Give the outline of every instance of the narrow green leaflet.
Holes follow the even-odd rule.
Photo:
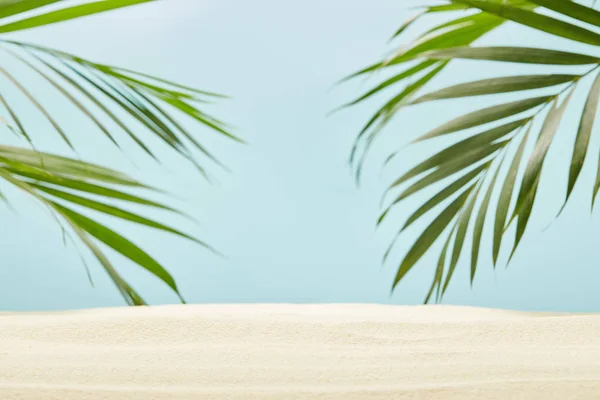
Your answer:
[[[175,82],[151,75],[128,69],[124,68],[107,66],[104,66],[114,71],[118,71],[122,73],[132,74],[133,75],[154,81],[155,82],[165,84],[172,87],[185,90],[200,95],[216,98],[228,98],[228,96],[221,94],[203,90],[179,84]],[[94,63],[94,65],[100,65],[95,63]]]
[[[428,212],[458,191],[463,188],[474,179],[480,176],[481,172],[485,170],[488,166],[486,163],[469,172],[443,189],[417,209],[416,211],[411,214],[403,226],[401,230],[405,230],[413,223]],[[386,213],[380,218],[379,223],[381,222],[391,207],[397,203],[396,200],[386,211]]]
[[[460,158],[464,160],[468,158],[468,154],[481,148],[486,147],[495,141],[503,138],[528,122],[528,118],[508,123],[488,130],[467,138],[444,149],[422,162],[408,171],[396,180],[390,187],[394,187],[401,184],[414,177],[430,170],[445,163],[451,162]]]
[[[193,135],[173,118],[167,111],[142,93],[139,93],[140,97],[145,101],[152,107],[167,121],[180,132],[199,150],[207,157],[218,165],[225,170],[228,171],[230,170],[209,151],[195,139]],[[196,166],[203,171],[205,170],[199,164],[195,163]],[[191,158],[190,161],[195,162]]]
[[[64,82],[52,78],[49,74],[45,73],[46,77],[52,80],[51,84],[64,94],[89,118],[93,117],[93,108],[88,112],[80,107],[81,103],[74,102],[75,97],[68,94],[71,87],[87,98],[116,124],[149,155],[159,162],[158,158],[145,142],[143,136],[128,127],[127,119],[114,115],[121,109],[157,136],[167,145],[194,165],[207,178],[208,174],[195,158],[186,139],[197,149],[218,165],[226,169],[187,129],[181,129],[182,125],[160,105],[173,107],[207,127],[239,142],[245,142],[229,132],[226,124],[199,109],[195,103],[204,104],[223,96],[191,88],[146,74],[102,64],[95,63],[68,53],[28,43],[4,40],[11,48],[16,54],[24,50],[42,64],[39,70],[47,68],[60,77]],[[117,106],[114,114],[110,108],[111,103]],[[180,134],[186,137],[181,139]]]
[[[440,12],[455,11],[463,10],[468,9],[468,6],[461,4],[445,4],[441,5],[431,6],[427,7],[427,12],[432,13]]]
[[[437,217],[423,232],[407,253],[401,263],[394,280],[393,287],[394,288],[431,246],[462,208],[471,190],[468,190],[456,199],[445,209]]]
[[[509,141],[504,141],[467,152],[464,156],[464,158],[456,158],[447,162],[434,171],[411,185],[399,194],[398,200],[402,200],[424,189],[469,167],[472,166],[497,152],[505,146]]]
[[[547,75],[530,75],[512,76],[479,80],[460,84],[441,89],[424,95],[414,100],[411,104],[417,104],[430,101],[485,95],[504,93],[542,88],[554,86],[577,80],[581,76],[568,74],[549,74]]]
[[[428,304],[431,297],[435,288],[437,287],[437,291],[436,300],[440,301],[439,300],[441,283],[443,276],[444,268],[447,256],[447,252],[452,238],[456,230],[457,224],[455,224],[448,236],[440,254],[436,268],[433,280],[429,291],[424,301],[424,304]]]
[[[65,214],[60,212],[60,209],[56,209],[69,224],[73,230],[87,247],[90,249],[96,258],[101,264],[129,306],[142,306],[147,304],[144,300],[131,286],[128,282],[124,280],[97,245],[83,229],[82,229]]]
[[[439,60],[462,59],[493,61],[536,64],[555,65],[582,65],[597,64],[600,60],[598,57],[577,53],[538,48],[516,47],[457,47],[453,48],[430,51],[422,54],[422,57],[432,60]]]
[[[393,35],[391,39],[390,40],[395,38],[402,34],[402,33],[418,20],[422,15],[426,14],[426,10],[418,13],[408,18],[397,30]]]
[[[168,104],[201,123],[222,134],[240,143],[245,143],[245,141],[232,134],[226,130],[221,121],[219,121],[201,112],[196,108],[192,106],[184,100],[160,93],[155,93],[156,97],[162,100]]]
[[[450,262],[442,290],[441,294],[442,298],[447,289],[457,265],[464,245],[464,241],[471,218],[477,197],[482,185],[479,185],[476,190],[472,193],[470,198],[462,210],[457,223],[458,225]]]
[[[456,47],[462,45],[469,45],[486,33],[502,24],[503,20],[492,15],[486,14],[476,14],[474,15],[462,18],[458,21],[446,24],[441,28],[439,27],[425,34],[406,46],[403,46],[384,62],[383,66],[390,66],[411,60],[430,50],[434,50],[444,48]]]
[[[598,162],[598,167],[596,175],[596,178],[592,195],[592,199],[591,206],[592,210],[593,210],[596,198],[597,198],[598,191],[600,190],[600,156]]]
[[[418,38],[424,38],[435,32],[448,32],[448,27],[453,29],[467,26],[478,25],[482,22],[489,21],[491,17],[494,20],[498,20],[498,18],[481,12],[476,13],[468,15],[454,19],[453,19],[429,29],[421,36]]]
[[[49,173],[41,169],[33,168],[26,165],[19,165],[13,163],[8,167],[3,168],[12,173],[26,178],[30,178],[33,182],[41,182],[53,185],[76,190],[86,193],[97,195],[116,200],[124,201],[152,207],[183,215],[181,212],[165,205],[132,194],[80,180],[67,178]]]
[[[519,211],[518,218],[517,227],[515,235],[515,240],[513,245],[513,249],[509,258],[509,263],[514,255],[520,243],[523,236],[532,211],[539,184],[540,177],[538,176],[536,179],[523,204]]]
[[[54,155],[16,147],[0,145],[0,161],[8,164],[21,163],[36,167],[50,172],[70,176],[83,176],[87,179],[94,179],[100,181],[134,187],[148,187],[129,177],[121,173],[95,164],[89,163]]]
[[[111,111],[95,96],[87,89],[65,73],[33,53],[30,53],[37,59],[71,85],[75,89],[86,97],[116,124],[131,137],[135,137],[134,133]],[[152,154],[148,148],[142,143],[137,144],[150,154]]]
[[[91,209],[126,220],[174,234],[195,242],[203,246],[208,247],[208,245],[195,238],[180,231],[144,217],[138,214],[130,212],[126,210],[93,200],[38,184],[30,183],[31,186],[41,191],[66,201]]]
[[[426,60],[388,79],[377,86],[356,99],[350,102],[339,107],[340,109],[346,107],[354,105],[359,103],[375,94],[376,94],[388,87],[414,75],[419,72],[420,72],[433,65],[438,61],[435,60]]]
[[[155,131],[154,127],[137,112],[130,105],[123,101],[118,96],[114,94],[108,89],[96,82],[85,74],[71,66],[67,65],[67,67],[85,81],[118,105],[122,109],[135,119],[147,127],[151,131],[160,137],[162,133]],[[153,153],[136,134],[134,134],[131,130],[124,127],[126,125],[121,125],[125,132],[149,155],[156,159]]]
[[[46,25],[65,21],[107,11],[130,6],[137,4],[149,2],[155,0],[102,0],[91,3],[82,4],[54,11],[9,23],[0,25],[0,33],[5,33],[34,28]],[[34,8],[40,7],[43,2],[38,2],[40,5],[35,5]]]
[[[118,148],[119,146],[115,139],[105,126],[78,100],[47,74],[19,55],[9,50],[10,53],[19,60],[41,76],[63,95],[98,127]]]
[[[16,125],[19,132],[22,135],[27,139],[27,141],[31,143],[31,138],[28,134],[21,122],[19,118],[10,105],[0,93],[0,102],[6,109]]]
[[[599,12],[593,8],[585,6],[574,1],[556,0],[528,0],[533,3],[577,20],[591,24],[599,28],[600,25],[600,12]]]
[[[554,35],[579,42],[597,46],[600,45],[600,35],[594,32],[576,25],[531,11],[521,8],[508,5],[479,0],[451,0],[452,2],[465,4],[499,17],[507,19],[532,28]]]
[[[437,73],[443,69],[445,64],[442,63],[415,82],[409,85],[400,93],[391,99],[382,107],[376,113],[363,128],[355,140],[350,156],[350,163],[351,165],[354,161],[360,140],[367,131],[378,121],[382,118],[382,121],[378,127],[371,133],[372,138],[381,130],[398,109],[404,105],[409,97],[419,90],[438,74]],[[364,152],[365,154],[369,148],[367,147]]]
[[[126,87],[117,87],[117,82],[112,82],[96,73],[95,77],[102,82],[115,97],[113,97],[123,108],[128,110],[129,113],[153,132],[169,146],[176,150],[179,149],[182,143],[177,136],[168,125],[149,110],[143,104],[133,97],[132,93],[126,90]]]
[[[546,118],[535,146],[529,158],[529,161],[523,177],[521,186],[512,220],[516,215],[520,213],[526,201],[533,202],[533,196],[529,194],[535,190],[535,186],[538,181],[549,148],[556,133],[573,92],[572,88],[569,93],[560,106],[555,103],[553,107],[549,112]]]
[[[158,94],[169,96],[177,98],[181,98],[196,102],[206,103],[206,101],[195,94],[172,89],[152,84],[116,71],[114,67],[104,65],[95,63],[91,63],[86,65],[92,66],[96,69],[114,77],[121,81],[125,82],[128,86],[137,88],[138,89],[146,91],[154,92]]]
[[[161,265],[144,251],[124,237],[113,231],[101,224],[57,203],[52,203],[54,207],[58,209],[81,228],[105,244],[142,267],[154,275],[170,287],[178,296],[183,303],[184,301],[179,292],[174,279]]]
[[[542,96],[533,98],[506,103],[493,106],[475,111],[456,118],[426,133],[413,141],[417,142],[467,129],[513,116],[529,110],[538,106],[544,104],[553,98],[552,96]]]
[[[15,15],[32,10],[58,2],[64,0],[0,0],[0,18],[3,18]]]
[[[523,137],[515,154],[501,189],[495,216],[493,239],[493,248],[492,255],[494,268],[496,266],[499,254],[510,204],[520,164],[523,157],[524,151],[531,129],[531,125],[530,125]]]
[[[59,134],[65,142],[69,147],[74,148],[71,142],[64,131],[61,127],[55,120],[52,116],[33,95],[31,92],[30,92],[11,74],[6,70],[0,66],[0,73],[7,77],[28,99],[50,123]]]
[[[565,200],[565,205],[571,194],[582,168],[584,160],[586,156],[591,135],[597,111],[600,94],[600,73],[598,73],[590,90],[584,107],[575,141],[570,168],[567,192]]]
[[[499,162],[495,172],[490,182],[477,214],[473,232],[473,238],[471,256],[470,281],[471,285],[473,284],[479,257],[480,248],[482,235],[489,206],[499,173],[502,162]]]
[[[486,14],[480,13],[478,17],[472,16],[468,18],[460,18],[449,23],[444,23],[437,26],[418,38],[411,46],[402,46],[395,54],[396,60],[392,57],[364,68],[342,79],[340,83],[359,76],[373,72],[381,68],[389,67],[416,57],[421,53],[431,50],[447,47],[466,46],[473,42],[502,24],[505,20]],[[433,35],[428,35],[437,30],[441,30],[452,25],[452,29],[448,30],[451,35],[442,36],[444,32]],[[461,5],[456,8],[467,8]],[[428,8],[434,12],[434,8]]]

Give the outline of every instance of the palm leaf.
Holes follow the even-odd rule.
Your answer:
[[[472,286],[475,277],[479,255],[480,248],[486,217],[492,196],[500,170],[500,166],[498,166],[490,182],[485,195],[480,206],[475,222],[473,233],[473,240],[471,256],[470,282]]]
[[[197,166],[193,150],[198,150],[212,162],[223,166],[213,154],[189,131],[182,131],[180,123],[161,104],[228,138],[238,141],[242,141],[230,132],[224,123],[203,111],[195,103],[205,105],[217,97],[210,92],[194,91],[184,86],[145,74],[140,74],[83,59],[68,53],[28,43],[0,39],[0,48],[14,56],[25,65],[35,71],[95,125],[99,125],[100,116],[107,116],[118,124],[122,131],[148,154],[156,159],[155,153],[142,135],[129,127],[127,121],[116,117],[106,104],[111,104],[122,110],[130,117],[143,125],[147,131],[159,138],[166,146]],[[17,76],[5,70],[0,70],[15,86],[21,90],[43,115],[50,121],[65,142],[72,144],[70,136],[31,93],[24,83],[20,82]],[[118,146],[118,132],[110,132],[103,126],[99,126],[101,132]],[[79,93],[92,102],[95,109],[87,108],[74,95]],[[6,102],[10,103],[10,99],[5,96]]]
[[[570,1],[552,0],[528,0],[537,5],[562,14],[580,21],[591,24],[596,26],[600,26],[600,13],[592,8]]]
[[[442,60],[455,59],[478,60],[508,62],[531,64],[560,65],[582,65],[597,64],[600,60],[600,58],[584,54],[561,51],[547,49],[520,47],[498,47],[461,47],[430,51],[422,55],[425,58],[432,60]]]
[[[5,33],[29,29],[83,17],[133,5],[144,3],[156,0],[102,0],[94,2],[71,6],[66,7],[55,11],[45,12],[35,16],[21,19],[11,23],[0,24],[0,33]],[[42,7],[58,1],[42,0],[23,0],[20,7],[14,4],[11,8],[10,2],[4,14],[2,11],[5,6],[0,3],[0,18],[21,13]]]
[[[471,195],[463,208],[457,221],[457,229],[449,267],[441,292],[441,296],[443,296],[447,289],[456,268],[462,249],[464,245],[464,241],[474,208],[477,196],[481,188],[480,184]]]
[[[592,31],[575,24],[547,16],[528,10],[506,4],[495,3],[487,1],[477,0],[451,0],[454,2],[461,3],[499,17],[560,37],[572,40],[578,42],[593,45],[600,45],[600,35]]]
[[[565,200],[565,205],[568,200],[576,183],[582,168],[584,160],[588,152],[589,144],[596,115],[600,93],[600,74],[597,74],[593,84],[590,90],[584,107],[575,141],[569,174],[567,192]]]
[[[503,236],[505,230],[505,226],[509,211],[509,207],[516,181],[518,172],[530,132],[531,124],[524,135],[514,156],[507,174],[503,183],[496,209],[494,230],[493,239],[493,251],[492,255],[493,259],[493,265],[496,266]]]
[[[60,50],[0,37],[1,61],[11,57],[21,64],[12,71],[0,63],[0,75],[32,104],[40,116],[48,120],[63,141],[73,148],[75,132],[65,129],[60,121],[52,115],[21,73],[25,68],[36,74],[86,118],[114,145],[119,146],[119,134],[124,133],[149,155],[157,159],[154,147],[148,143],[149,135],[157,136],[166,147],[188,160],[206,176],[205,167],[196,159],[195,150],[213,163],[225,167],[201,142],[196,132],[183,128],[180,117],[187,117],[222,136],[241,141],[230,132],[226,124],[204,111],[208,104],[225,96],[193,88],[145,73],[94,62]],[[100,247],[100,243],[129,259],[164,283],[183,301],[175,280],[165,267],[142,248],[109,227],[85,214],[95,212],[185,238],[214,251],[208,244],[178,229],[142,215],[144,208],[161,210],[186,216],[169,205],[163,204],[137,192],[144,191],[161,192],[122,173],[97,165],[32,149],[0,145],[0,178],[31,196],[48,208],[63,230],[83,243],[104,269],[129,305],[147,304],[136,290],[125,280]],[[16,32],[50,25],[156,0],[89,0],[84,2],[67,0],[0,0],[0,34]],[[32,147],[38,132],[30,132],[24,122],[36,116],[25,117],[8,91],[0,90],[0,118],[10,130],[24,137]],[[130,127],[129,119],[119,117],[110,109],[118,109],[145,128],[141,132]],[[102,122],[103,118],[109,118],[119,129],[111,130]],[[136,212],[125,209],[127,204],[136,206]]]
[[[86,195],[96,195],[108,200],[126,202],[171,211],[171,208],[120,189],[114,189],[108,186],[117,184],[122,181],[125,188],[144,188],[145,186],[117,172],[80,161],[67,159],[44,153],[39,153],[28,150],[0,146],[0,177],[36,198],[74,228],[92,236],[130,259],[156,276],[170,287],[180,296],[175,282],[166,269],[143,250],[124,237],[107,227],[87,217],[71,208],[72,205],[114,216],[122,220],[129,221],[171,233],[188,239],[205,246],[205,243],[187,234],[158,222],[122,208],[86,197]],[[119,290],[129,291],[125,286]],[[106,270],[110,275],[115,272]],[[79,167],[76,170],[71,165]],[[87,238],[84,243],[91,239]]]
[[[550,87],[574,81],[580,77],[578,75],[564,74],[558,74],[554,75],[528,75],[504,77],[487,79],[460,84],[441,89],[434,92],[428,93],[413,100],[412,104],[417,104],[431,101],[442,100],[485,95],[497,94]]]
[[[596,73],[596,77],[587,94],[578,129],[571,129],[574,144],[564,205],[572,197],[589,151],[600,90],[600,79],[596,72],[600,66],[600,58],[596,56],[600,42],[600,35],[594,28],[600,27],[600,12],[579,2],[559,0],[506,1],[502,0],[450,0],[445,3],[423,9],[411,26],[425,25],[424,33],[408,43],[399,45],[393,55],[360,71],[352,76],[369,75],[408,62],[417,62],[412,68],[444,62],[436,72],[436,77],[454,60],[468,60],[473,63],[503,62],[513,66],[524,64],[544,66],[544,72],[525,75],[509,73],[476,81],[471,80],[427,92],[427,83],[403,98],[399,107],[380,108],[361,132],[356,141],[366,140],[365,147],[372,145],[370,130],[381,132],[384,125],[404,108],[416,104],[444,101],[474,96],[486,96],[491,100],[501,95],[494,105],[465,113],[417,137],[416,142],[471,130],[477,130],[465,139],[458,139],[401,174],[389,187],[388,191],[411,180],[415,180],[401,191],[380,215],[378,223],[388,219],[392,207],[415,194],[434,185],[438,188],[437,193],[419,205],[400,226],[399,235],[407,228],[433,214],[439,205],[450,204],[429,226],[401,261],[393,286],[397,285],[440,236],[447,235],[426,301],[430,301],[436,288],[440,297],[444,295],[465,248],[467,228],[473,223],[473,239],[470,254],[471,282],[480,263],[487,262],[480,253],[480,245],[484,236],[488,210],[495,208],[494,217],[488,220],[492,233],[492,266],[498,262],[503,239],[511,222],[518,220],[509,262],[525,235],[534,209],[545,162],[575,88],[586,77]],[[554,48],[516,47],[510,43],[493,47],[473,44],[487,33],[502,25],[506,20],[550,35],[577,42],[582,51],[570,52]],[[383,90],[390,91],[396,90],[399,97],[405,91],[397,85],[410,77],[410,68],[378,85],[362,96],[372,98],[380,96]],[[427,26],[427,17],[433,14],[454,16],[457,10],[470,11],[468,15]],[[592,189],[594,200],[600,188],[600,166]],[[486,190],[481,190],[482,180],[496,165]],[[531,97],[529,90],[544,90],[547,94]],[[567,68],[590,65],[587,71],[574,71]],[[388,161],[397,153],[393,149],[385,164],[387,169],[392,165]],[[544,122],[537,133],[534,123],[543,118]],[[515,153],[509,156],[506,148],[514,143]],[[526,145],[533,135],[536,139],[532,149]],[[553,11],[552,17],[540,11],[540,7]],[[385,253],[384,262],[393,247],[395,239]],[[351,106],[357,106],[363,98],[359,97]],[[499,198],[492,196],[499,185]],[[453,219],[453,227],[445,230]],[[523,176],[518,174],[523,165]],[[506,163],[507,170],[499,168]]]
[[[416,139],[415,142],[424,140],[452,133],[471,128],[514,116],[526,111],[530,110],[545,103],[550,100],[550,96],[539,97],[516,101],[493,106],[472,112],[454,119],[430,131]]]

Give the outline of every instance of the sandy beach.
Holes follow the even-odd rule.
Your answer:
[[[44,313],[0,313],[0,400],[160,399],[509,399],[600,399],[600,315],[543,314],[447,306],[321,305],[200,305],[102,309]]]

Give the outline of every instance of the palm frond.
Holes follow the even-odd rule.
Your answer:
[[[26,74],[39,77],[94,125],[112,144],[119,146],[123,135],[130,138],[146,153],[157,160],[155,146],[150,144],[152,136],[158,138],[163,145],[186,159],[205,176],[209,176],[204,160],[225,167],[180,120],[183,115],[219,135],[238,141],[243,141],[233,135],[226,124],[203,110],[209,104],[226,96],[193,88],[144,73],[91,61],[66,52],[2,36],[0,40],[0,77],[3,81],[0,91],[0,123],[13,133],[26,139],[32,150],[0,145],[0,178],[35,198],[48,208],[59,223],[84,244],[104,268],[128,304],[133,305],[145,304],[143,298],[121,276],[100,247],[100,243],[129,259],[155,276],[168,286],[183,300],[175,281],[168,271],[155,259],[130,240],[103,224],[84,214],[86,210],[97,212],[185,238],[214,251],[208,244],[184,232],[121,207],[127,204],[180,213],[171,207],[136,193],[141,190],[154,190],[128,176],[104,167],[39,151],[35,147],[36,132],[32,132],[25,122],[34,117],[15,106],[14,94],[19,92],[37,110],[38,116],[48,120],[61,140],[74,149],[75,133],[63,127],[63,123],[49,111],[43,101],[37,98]],[[154,1],[150,0],[94,0],[86,2],[65,0],[0,0],[0,34],[13,33]],[[146,129],[141,132],[130,125],[133,121]],[[111,121],[118,129],[108,128],[104,121]],[[5,62],[9,60],[16,66],[13,71]],[[204,157],[203,163],[197,160],[196,151]]]
[[[66,52],[30,43],[0,38],[0,49],[4,54],[1,58],[12,57],[23,66],[13,73],[0,65],[0,74],[26,96],[44,118],[48,119],[64,142],[72,147],[72,133],[65,130],[57,119],[53,117],[36,97],[18,72],[23,69],[38,75],[93,123],[116,146],[119,141],[118,132],[110,132],[101,121],[107,118],[111,120],[144,151],[154,158],[155,153],[144,136],[132,129],[126,121],[117,117],[110,107],[122,110],[133,120],[143,125],[149,133],[157,137],[168,147],[195,165],[203,174],[208,175],[206,168],[197,162],[193,151],[198,151],[210,161],[224,167],[210,151],[172,115],[173,111],[192,119],[209,129],[231,139],[242,141],[230,132],[226,124],[202,110],[208,104],[225,96],[189,87],[144,73],[94,62]],[[156,0],[104,0],[75,4],[71,1],[26,0],[17,2],[8,1],[0,4],[0,34],[34,28]],[[6,94],[0,93],[3,97],[3,103],[9,108],[13,100]],[[12,107],[11,116],[19,118],[19,112]],[[10,22],[2,23],[9,16]],[[91,103],[90,107],[85,106],[85,102]],[[12,20],[22,15],[16,22]]]
[[[504,94],[512,94],[513,99],[458,116],[412,140],[416,142],[459,133],[462,139],[439,151],[399,176],[390,186],[386,193],[407,184],[385,209],[378,223],[388,219],[392,208],[402,201],[433,186],[442,188],[413,212],[399,230],[399,234],[417,221],[433,216],[433,220],[403,257],[393,284],[394,289],[441,236],[446,238],[426,301],[442,298],[448,287],[462,253],[470,252],[470,278],[472,283],[481,260],[480,245],[488,224],[492,232],[492,262],[494,266],[498,263],[502,243],[512,223],[516,221],[515,235],[508,257],[509,263],[524,236],[536,203],[537,194],[547,156],[576,87],[587,87],[588,93],[578,128],[573,130],[574,145],[563,207],[571,197],[590,149],[590,145],[600,92],[600,57],[596,56],[600,42],[600,12],[581,3],[559,0],[503,1],[451,0],[445,3],[425,8],[407,24],[416,25],[432,14],[468,14],[432,27],[407,44],[400,45],[393,55],[351,76],[371,74],[409,62],[414,65],[380,84],[348,105],[355,105],[365,99],[378,96],[385,90],[397,87],[399,102],[389,101],[377,111],[358,135],[353,151],[362,146],[364,155],[372,145],[373,140],[401,109],[428,102],[446,102],[461,98],[483,96],[490,98]],[[452,60],[539,65],[553,72],[541,74],[499,76],[476,81],[469,81],[423,93],[430,79],[416,90],[406,93],[413,83],[406,83],[408,79],[422,79],[428,68],[438,66],[433,76],[439,75]],[[475,46],[474,42],[507,21],[573,42],[586,49],[582,53],[532,47],[500,46]],[[469,228],[473,231],[470,251],[466,246]],[[594,198],[600,187],[600,177],[592,189]],[[393,241],[383,257],[385,262],[394,246]],[[365,156],[356,159],[358,172]],[[588,86],[582,80],[594,77],[593,83]],[[401,38],[406,27],[406,23],[397,32]],[[386,163],[386,168],[396,153],[392,152]],[[552,17],[542,10],[552,10]],[[447,208],[437,211],[444,203]]]
[[[104,225],[82,214],[76,208],[91,210],[166,232],[191,240],[212,250],[207,244],[187,234],[166,225],[109,203],[117,201],[123,203],[176,212],[171,207],[129,192],[133,190],[149,190],[153,189],[123,174],[97,165],[27,149],[5,146],[0,146],[0,177],[41,202],[72,229],[87,244],[94,238],[131,260],[157,277],[166,284],[180,296],[174,280],[162,265],[131,241]],[[108,259],[102,261],[101,251],[88,245],[118,286],[124,279],[114,277],[117,269],[112,267]],[[118,288],[126,294],[130,289],[124,284]]]

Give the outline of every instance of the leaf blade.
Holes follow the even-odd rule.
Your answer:
[[[464,59],[534,64],[555,65],[582,65],[597,64],[600,60],[599,58],[591,55],[555,50],[538,48],[516,47],[498,46],[496,47],[459,47],[430,51],[423,54],[422,57],[433,60]]]
[[[441,293],[441,297],[443,297],[448,287],[459,260],[464,244],[464,240],[466,236],[471,217],[478,194],[481,188],[480,184],[471,195],[471,197],[463,208],[457,222],[457,230],[448,270]]]
[[[29,29],[74,19],[103,12],[147,2],[155,0],[102,0],[91,3],[87,3],[66,8],[27,18],[10,23],[0,25],[0,33],[6,33]]]
[[[500,162],[490,182],[485,195],[483,199],[476,217],[474,226],[471,256],[470,283],[472,286],[475,276],[478,262],[482,236],[485,225],[486,218],[489,207],[500,169],[501,164]]]
[[[492,122],[518,114],[536,107],[550,100],[553,96],[541,96],[502,104],[481,109],[456,118],[426,133],[413,141],[413,143],[467,129]]]
[[[479,0],[450,0],[454,2],[462,3],[489,13],[547,33],[567,39],[596,46],[600,45],[600,35],[594,32],[578,26],[550,17],[543,15],[521,8],[508,5]]]
[[[418,104],[431,101],[486,95],[505,93],[550,87],[559,85],[577,80],[581,76],[569,74],[550,74],[546,75],[528,75],[512,76],[486,79],[459,84],[444,88],[424,95],[412,101],[411,104]]]
[[[533,3],[564,15],[596,26],[596,27],[600,26],[600,12],[599,12],[593,8],[582,5],[575,2],[551,0],[529,0]]]
[[[495,217],[493,239],[493,249],[492,254],[494,268],[496,266],[501,244],[512,195],[515,184],[518,171],[524,152],[531,129],[531,124],[523,137],[516,152],[508,172],[505,178],[500,194],[496,211]]]
[[[590,139],[596,116],[600,94],[600,72],[596,77],[593,83],[585,103],[574,145],[572,158],[570,167],[567,192],[565,203],[568,201],[582,168],[584,160],[587,154]]]
[[[158,278],[168,286],[175,292],[182,302],[184,301],[178,289],[175,281],[169,272],[153,258],[140,248],[129,240],[101,224],[95,221],[57,203],[51,202],[55,208],[59,209],[61,213],[66,215],[80,227],[91,235],[127,258],[128,258]]]
[[[438,217],[426,228],[406,254],[400,265],[393,283],[392,289],[394,289],[397,285],[423,255],[430,247],[457,214],[470,193],[470,189],[456,199],[438,215]]]

